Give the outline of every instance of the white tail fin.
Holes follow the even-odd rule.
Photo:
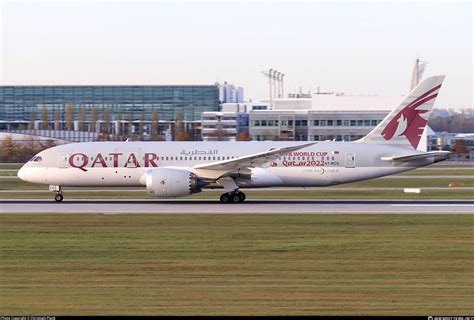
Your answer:
[[[435,76],[427,78],[420,83],[402,102],[398,107],[394,109],[368,134],[359,141],[367,143],[396,145],[409,148],[418,149],[419,144],[424,131],[433,106],[445,76]]]

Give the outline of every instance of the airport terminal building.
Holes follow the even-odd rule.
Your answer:
[[[74,131],[93,132],[100,132],[100,125],[106,120],[110,121],[109,134],[119,134],[117,130],[121,125],[128,126],[126,132],[130,134],[138,131],[140,121],[144,123],[144,134],[147,135],[154,110],[159,120],[161,130],[165,130],[171,126],[177,114],[181,114],[187,130],[192,132],[196,124],[200,125],[203,111],[219,111],[219,84],[213,85],[123,85],[105,86],[101,85],[49,86],[0,86],[0,131],[8,131],[13,132],[27,129],[61,131],[65,130],[68,117],[67,108],[72,109],[72,118],[75,126]],[[197,140],[201,137],[192,137]],[[83,140],[89,140],[86,136]],[[46,118],[48,123],[44,124]]]

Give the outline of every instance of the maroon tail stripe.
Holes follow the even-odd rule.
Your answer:
[[[409,106],[414,109],[419,106],[437,97],[437,93],[418,101],[414,104],[413,103]],[[429,110],[424,110],[424,112],[420,112],[420,113],[424,113],[428,111]]]
[[[442,86],[440,85],[437,86],[431,89],[414,100],[404,108],[408,108],[413,106],[412,105],[416,103],[420,100],[424,98],[430,94],[431,93],[437,90]]]

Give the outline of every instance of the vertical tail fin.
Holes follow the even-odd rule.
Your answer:
[[[367,143],[380,144],[387,144],[410,148],[417,149],[424,131],[433,106],[445,76],[435,76],[427,78],[411,91],[398,107],[394,109],[368,134],[359,141]]]

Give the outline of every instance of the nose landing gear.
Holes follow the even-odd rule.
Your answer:
[[[63,199],[63,195],[61,193],[57,193],[54,198],[56,202],[61,202]]]
[[[61,186],[51,185],[50,184],[49,189],[50,191],[54,191],[56,194],[54,198],[54,199],[56,202],[60,202],[63,201],[64,196],[63,198],[62,190]]]

